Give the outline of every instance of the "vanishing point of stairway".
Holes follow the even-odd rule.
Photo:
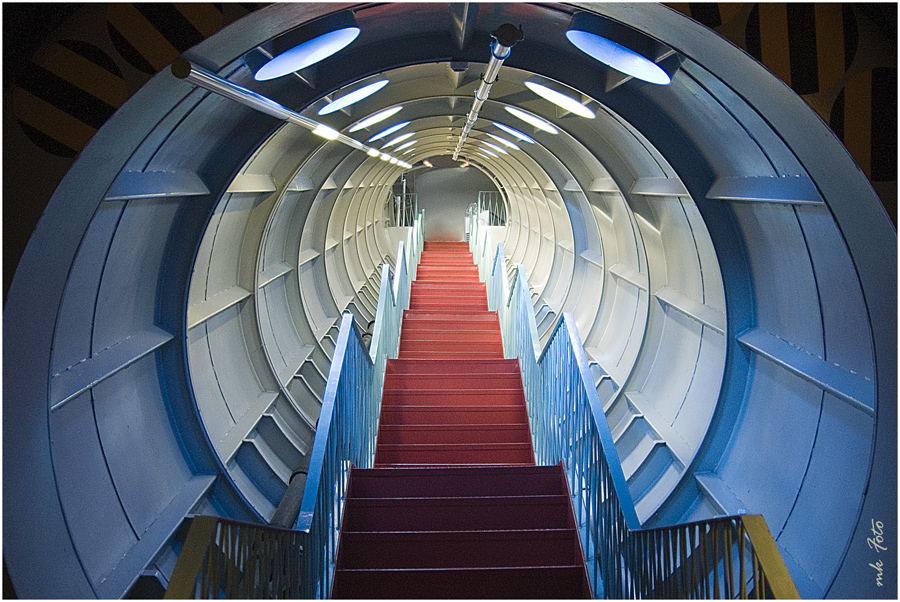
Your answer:
[[[497,313],[488,311],[485,285],[481,283],[467,243],[426,242],[402,325],[399,357],[387,365],[374,468],[351,470],[336,564],[332,598],[586,598],[591,594],[562,466],[540,467],[535,464],[518,360],[504,359]]]

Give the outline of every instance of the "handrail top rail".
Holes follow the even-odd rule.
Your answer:
[[[316,434],[310,454],[310,461],[307,479],[296,524],[297,531],[309,532],[312,524],[317,498],[316,494],[324,464],[327,444],[327,436],[333,416],[334,406],[337,395],[338,380],[337,376],[342,369],[351,331],[356,335],[358,343],[365,348],[360,327],[356,324],[353,313],[343,313],[337,342],[333,354],[322,405],[316,427]],[[394,283],[391,283],[391,274],[390,265],[386,262],[382,264],[381,286],[387,283],[391,298],[389,302],[395,305],[399,293],[396,289],[399,285],[399,276],[406,273],[406,255],[404,241],[399,241]],[[384,307],[378,307],[372,339],[372,348],[363,354],[368,364],[373,367],[375,363],[373,355],[378,353],[379,332],[382,326]]]
[[[611,477],[620,503],[620,507],[627,526],[632,530],[641,530],[641,523],[636,513],[635,507],[610,429],[596,388],[590,385],[593,381],[590,375],[587,358],[577,328],[574,316],[571,312],[563,312],[542,350],[537,335],[533,314],[528,321],[532,334],[531,338],[535,353],[536,362],[541,362],[550,347],[560,328],[565,325],[577,366],[604,452],[607,456],[615,458],[616,462],[608,462]],[[516,267],[515,279],[510,291],[507,307],[512,303],[516,286],[520,287],[520,293],[530,300],[531,293],[524,267],[520,262]],[[502,243],[498,243],[497,257],[503,251]]]

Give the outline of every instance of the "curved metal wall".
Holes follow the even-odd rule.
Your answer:
[[[518,4],[482,4],[471,40],[457,45],[446,5],[353,5],[362,31],[358,43],[303,77],[256,83],[242,57],[268,39],[343,5],[274,5],[253,13],[192,49],[185,56],[235,82],[252,88],[308,116],[340,91],[385,76],[392,81],[381,93],[322,121],[342,131],[383,108],[400,104],[417,141],[400,158],[411,163],[452,151],[488,51],[486,34],[502,22],[522,23],[527,39],[514,48],[462,154],[489,174],[508,200],[509,225],[499,233],[511,262],[525,264],[541,331],[546,336],[562,311],[574,313],[642,521],[656,524],[743,511],[764,513],[803,596],[839,593],[857,571],[868,520],[896,499],[894,484],[870,478],[892,450],[896,375],[896,267],[875,260],[896,250],[896,236],[871,189],[839,144],[802,102],[746,56],[709,32],[661,6],[592,6],[588,8],[646,32],[674,48],[681,67],[667,88],[622,80],[570,47],[563,34],[574,7]],[[93,138],[58,189],[23,258],[5,306],[4,540],[6,557],[20,596],[112,597],[126,594],[141,574],[165,584],[184,537],[183,518],[201,512],[266,521],[313,435],[339,313],[352,310],[365,325],[374,313],[377,265],[391,256],[401,232],[384,224],[383,205],[402,169],[189,86],[163,71],[122,107]],[[510,104],[555,123],[560,134],[532,133],[537,143],[493,157],[474,152],[496,121],[511,124]],[[534,77],[575,93],[598,115],[592,121],[566,114],[528,92],[522,83]],[[19,517],[39,516],[39,529]],[[839,500],[821,493],[840,489]]]

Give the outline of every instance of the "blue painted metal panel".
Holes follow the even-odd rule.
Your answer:
[[[852,535],[863,501],[873,443],[874,425],[873,417],[830,395],[826,395],[811,460],[795,505],[778,541],[779,546],[800,563],[821,591],[825,591],[837,569]],[[817,545],[808,545],[813,533]]]
[[[874,351],[872,341],[872,326],[862,293],[856,268],[849,255],[842,235],[828,210],[823,207],[797,207],[796,213],[802,228],[815,270],[825,334],[825,359],[866,378],[874,378]],[[884,258],[885,265],[895,263],[896,256],[888,253]],[[877,325],[881,328],[887,325]]]
[[[737,339],[742,345],[787,370],[846,401],[858,409],[870,415],[874,415],[875,408],[874,387],[872,380],[861,376],[791,345],[787,342],[758,328],[742,332]]]
[[[68,528],[82,565],[95,589],[138,539],[128,520],[111,478],[98,435],[90,392],[85,392],[50,415],[50,432],[53,442],[53,458],[54,470]]]
[[[216,379],[216,373],[212,364],[207,336],[207,328],[206,323],[188,331],[188,351],[194,396],[203,426],[210,440],[214,446],[230,431],[234,424],[234,420],[231,416],[221,390],[215,385]]]
[[[160,328],[151,327],[146,330],[134,333],[121,342],[100,352],[52,378],[50,384],[50,398],[51,410],[54,411],[77,395],[137,361],[152,353],[174,338],[172,334]]]
[[[139,172],[135,171],[123,171],[116,177],[103,200],[122,200],[155,197],[192,196],[209,194],[209,190],[197,173],[192,172],[158,171]]]
[[[716,180],[707,193],[707,198],[716,200],[735,201],[750,201],[793,204],[812,204],[825,205],[822,198],[811,179],[806,176],[756,176],[722,177]]]
[[[745,239],[754,242],[746,247],[753,281],[757,326],[811,353],[820,355],[824,352],[819,300],[815,279],[805,242],[793,208],[789,206],[766,204],[733,204],[733,210]]]
[[[822,394],[819,388],[771,363],[757,358],[746,401],[734,430],[729,447],[718,469],[719,476],[736,495],[747,504],[747,512],[763,514],[774,537],[778,536],[793,505],[807,467],[817,431]]]
[[[207,338],[219,388],[225,398],[228,409],[233,419],[238,420],[246,411],[249,406],[262,393],[263,388],[255,377],[255,370],[249,361],[249,357],[243,349],[244,341],[242,313],[252,311],[253,307],[242,303],[225,310],[207,321],[206,325],[208,334]]]
[[[159,368],[156,354],[147,357],[106,380],[94,388],[95,411],[101,442],[118,495],[136,532],[140,536],[166,507],[191,477],[190,469],[186,464],[167,412],[159,381]]]
[[[161,273],[167,236],[160,236],[159,232],[170,232],[177,217],[180,204],[174,200],[151,200],[130,201],[120,222],[110,250],[99,291],[92,351],[97,353],[154,324],[156,316],[159,281],[150,275]]]
[[[98,287],[110,243],[125,203],[103,203],[99,208],[85,234],[71,267],[71,273],[67,281],[57,320],[52,353],[51,374],[56,375],[91,356],[90,340]]]
[[[171,539],[192,508],[208,493],[216,478],[212,475],[201,475],[192,478],[184,484],[171,501],[141,536],[139,540],[118,563],[113,571],[97,588],[98,597],[108,599],[124,597],[145,568]]]

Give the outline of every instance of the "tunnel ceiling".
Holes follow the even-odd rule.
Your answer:
[[[872,189],[824,124],[761,66],[707,30],[662,6],[500,3],[303,4],[273,4],[247,16],[183,54],[194,64],[378,149],[403,133],[415,135],[382,149],[421,169],[422,159],[452,154],[490,55],[491,32],[506,22],[521,27],[526,37],[512,48],[460,154],[495,183],[507,206],[508,224],[486,230],[490,255],[501,241],[510,266],[522,263],[532,287],[539,332],[545,340],[563,311],[574,315],[641,520],[652,525],[748,511],[764,513],[803,595],[821,596],[831,588],[848,552],[858,552],[865,500],[892,499],[890,485],[870,487],[875,437],[890,444],[891,407],[879,401],[896,393],[895,341],[872,324],[896,324],[895,270],[876,261],[897,239]],[[4,337],[21,348],[5,390],[5,422],[16,421],[24,447],[3,453],[30,460],[4,465],[5,543],[15,543],[9,568],[26,595],[118,596],[127,592],[140,572],[165,582],[184,535],[177,529],[188,514],[210,513],[263,522],[270,517],[294,469],[312,442],[341,312],[352,312],[364,329],[374,318],[381,262],[393,263],[407,229],[392,226],[386,207],[394,183],[406,169],[189,85],[166,71],[159,73],[98,132],[58,189],[16,275],[5,312]],[[566,40],[565,30],[577,10],[592,10],[666,44],[655,59],[675,76],[668,87],[636,81],[587,57]],[[283,34],[349,8],[362,32],[340,53],[300,72],[260,83],[252,76]],[[531,92],[524,82],[535,81],[572,96],[596,114],[592,120],[566,112]],[[319,117],[318,109],[340,95],[386,77],[384,89],[344,110]],[[25,509],[48,517],[39,538],[10,518]],[[510,115],[511,106],[552,123],[560,133],[543,132]],[[351,133],[354,124],[384,109],[401,106],[403,110],[382,123]],[[29,561],[54,549],[63,579],[49,575]],[[829,517],[828,546],[808,537],[816,527],[808,516]],[[827,508],[820,490],[840,486],[847,494]],[[377,142],[368,139],[395,122],[410,124]],[[519,142],[494,124],[513,126],[535,140]],[[498,152],[494,135],[519,145]]]

